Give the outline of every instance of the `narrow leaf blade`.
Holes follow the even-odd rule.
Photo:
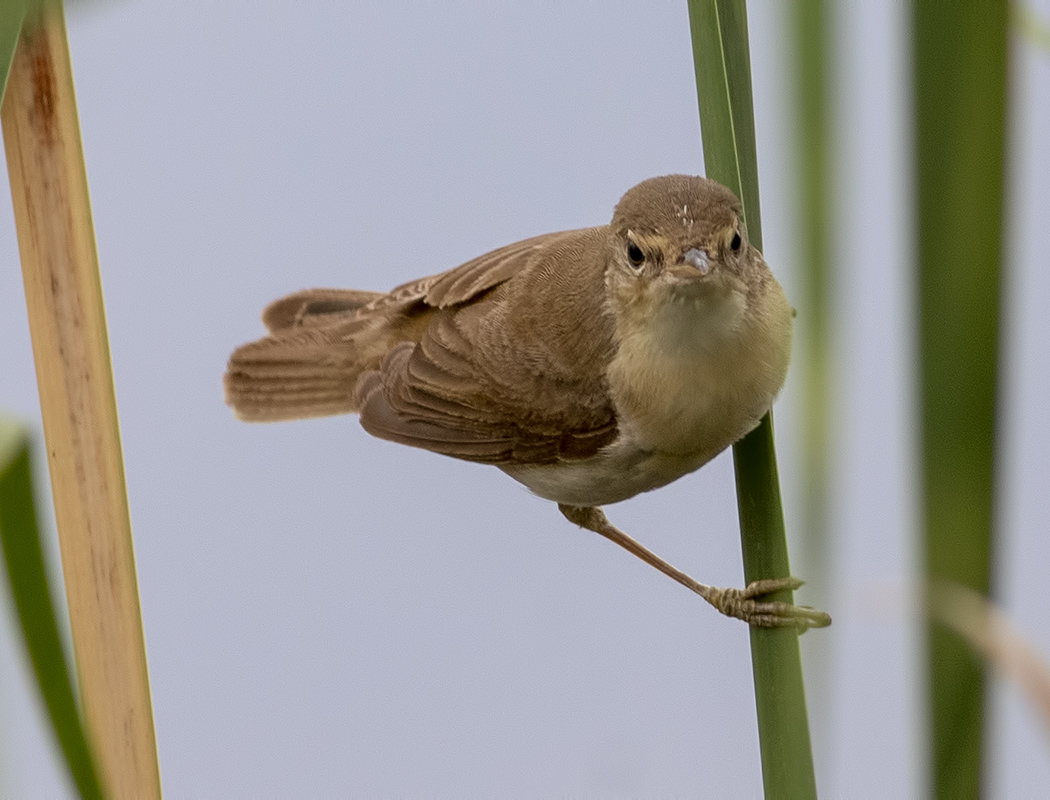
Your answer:
[[[9,583],[28,654],[56,736],[77,789],[83,798],[101,798],[103,794],[76,703],[70,677],[71,673],[59,634],[36,517],[36,505],[32,490],[29,437],[21,426],[0,417],[0,536]]]
[[[761,249],[758,178],[746,10],[744,0],[690,0],[689,7],[705,163],[707,175],[732,189],[742,201],[749,238]],[[766,797],[816,798],[816,792],[797,632],[790,630],[751,629],[751,642],[763,775]],[[756,429],[733,447],[746,581],[790,575],[773,439],[772,415],[767,415]],[[792,602],[791,592],[782,592],[775,599]]]

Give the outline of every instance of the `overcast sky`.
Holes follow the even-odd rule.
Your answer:
[[[263,426],[238,423],[222,402],[221,377],[230,349],[262,334],[259,312],[273,298],[313,285],[383,290],[533,234],[605,223],[622,192],[646,177],[673,172],[703,173],[686,3],[115,1],[73,7],[68,24],[106,298],[164,788],[170,797],[458,797],[759,796],[761,784],[747,629],[593,533],[582,532],[499,471],[372,439],[349,417]],[[910,440],[909,269],[904,20],[894,2],[847,4],[838,27],[841,176],[833,230],[837,287],[833,573],[823,588],[835,626],[803,637],[803,650],[824,664],[810,693],[820,787],[827,797],[920,797],[922,759],[917,737],[916,633],[905,588],[915,555]],[[1001,594],[1019,627],[1050,655],[1050,617],[1044,587],[1050,558],[1050,432],[1044,409],[1050,390],[1050,270],[1050,55],[1015,39],[1014,168],[1009,215],[1009,380],[1004,418]],[[613,522],[703,582],[739,586],[743,579],[729,454],[669,487],[606,509]],[[765,254],[790,296],[797,299],[789,65],[782,3],[750,3]],[[0,796],[49,797],[68,793],[11,630],[0,637]],[[0,194],[0,406],[40,427],[9,196]],[[990,796],[1050,796],[1050,742],[1015,690],[996,685]],[[788,527],[798,529],[798,389],[795,371],[775,411]],[[1026,2],[1050,20],[1050,1]]]

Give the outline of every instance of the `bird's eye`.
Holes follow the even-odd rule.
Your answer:
[[[735,252],[739,251],[742,243],[742,240],[739,232],[735,233],[730,245],[731,249]]]
[[[636,268],[641,267],[644,262],[645,258],[644,254],[640,247],[632,241],[628,240],[627,249],[627,253],[630,263]]]

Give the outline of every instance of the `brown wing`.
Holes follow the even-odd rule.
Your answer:
[[[547,463],[590,456],[616,437],[616,422],[603,379],[613,349],[612,324],[604,308],[604,269],[595,246],[601,235],[598,228],[530,239],[483,257],[443,275],[411,285],[435,310],[417,341],[401,341],[387,353],[378,368],[362,374],[355,393],[363,427],[375,436],[468,460],[490,463]]]
[[[439,308],[446,308],[467,302],[482,293],[516,276],[544,254],[558,248],[559,244],[579,238],[580,234],[594,229],[584,229],[540,235],[511,244],[485,254],[437,276],[427,285],[425,299],[428,305]]]
[[[449,271],[399,286],[387,294],[351,290],[313,289],[275,301],[263,314],[271,335],[238,348],[231,357],[225,378],[226,398],[241,419],[271,421],[361,411],[362,425],[376,436],[470,460],[542,462],[589,455],[615,436],[615,422],[602,384],[611,338],[604,316],[601,265],[593,262],[593,244],[602,228],[537,236],[490,252]],[[531,324],[546,314],[553,324]]]
[[[432,308],[445,308],[466,303],[512,278],[525,269],[537,255],[549,250],[561,242],[593,229],[583,229],[541,235],[507,245],[484,254],[447,271],[401,284],[385,294],[381,294],[359,309],[360,314],[384,313],[420,301]],[[278,301],[272,305],[277,306],[285,301]],[[294,295],[289,300],[299,297]]]

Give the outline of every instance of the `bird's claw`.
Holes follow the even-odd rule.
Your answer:
[[[727,588],[718,590],[718,594],[709,600],[722,614],[740,619],[753,626],[770,628],[785,627],[797,628],[802,632],[812,627],[816,628],[825,627],[831,624],[831,616],[823,611],[782,601],[757,599],[781,591],[792,591],[799,588],[804,582],[794,577],[755,580],[743,589]]]

